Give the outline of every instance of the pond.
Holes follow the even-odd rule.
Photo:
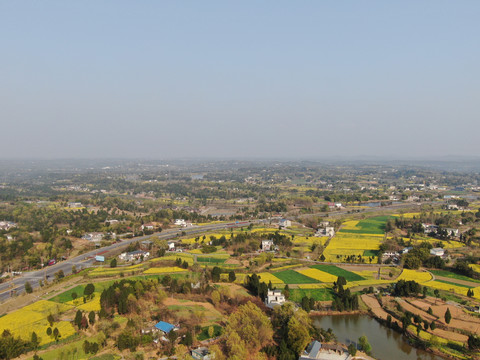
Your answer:
[[[339,341],[347,345],[353,342],[357,342],[359,337],[363,335],[367,336],[368,340],[372,347],[372,356],[380,360],[444,360],[444,358],[415,348],[411,346],[404,340],[402,335],[382,325],[372,318],[365,315],[336,315],[334,316],[321,316],[315,317],[313,321],[314,326],[326,329],[331,328]]]

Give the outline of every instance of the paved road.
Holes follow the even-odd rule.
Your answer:
[[[52,266],[48,266],[41,270],[29,272],[23,274],[6,283],[0,284],[0,302],[4,301],[15,294],[19,294],[25,291],[25,284],[28,280],[33,289],[39,287],[39,281],[46,278],[52,281],[55,273],[61,270],[67,275],[71,274],[72,266],[75,265],[78,270],[93,266],[97,254],[119,249],[127,246],[132,243],[145,240],[154,235],[149,235],[121,241],[117,243],[85,253],[76,257],[62,261]],[[218,230],[235,227],[243,227],[247,226],[251,223],[258,223],[265,222],[265,220],[256,220],[237,223],[227,223],[206,225],[189,228],[174,229],[159,233],[153,234],[161,239],[170,239],[175,238],[182,230],[187,234],[203,233],[202,232]]]

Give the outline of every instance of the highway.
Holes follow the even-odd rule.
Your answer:
[[[24,273],[7,282],[0,284],[0,302],[3,302],[12,296],[20,294],[25,291],[25,283],[28,281],[34,289],[40,286],[39,281],[46,278],[51,282],[54,278],[54,274],[62,269],[65,276],[71,274],[72,266],[75,265],[78,271],[85,268],[91,267],[95,261],[95,256],[127,246],[132,243],[149,239],[152,236],[158,236],[158,238],[167,240],[174,238],[183,231],[188,235],[191,234],[220,230],[228,228],[241,227],[247,226],[251,223],[258,223],[265,222],[265,220],[255,220],[253,221],[242,221],[238,223],[230,223],[212,224],[187,228],[182,228],[169,230],[151,235],[143,236],[121,241],[105,247],[96,249],[82,254],[73,258],[68,259],[51,266],[47,266],[40,270]]]

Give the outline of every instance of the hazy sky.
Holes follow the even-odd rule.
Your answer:
[[[361,155],[396,156],[480,155],[480,1],[278,1],[98,1],[4,1],[0,1],[0,158],[30,157],[53,158],[132,157],[155,158],[195,157],[273,157],[306,158]]]

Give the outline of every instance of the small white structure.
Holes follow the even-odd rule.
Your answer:
[[[141,227],[142,230],[154,230],[155,227],[154,224],[150,223],[146,223],[148,224],[143,224]]]
[[[279,222],[279,228],[286,228],[291,227],[291,221],[286,219],[281,219]]]
[[[168,247],[169,252],[170,251],[174,251],[175,249],[175,243],[173,242],[169,242],[167,243]]]
[[[447,228],[445,229],[448,235],[454,237],[458,237],[459,235],[459,230],[454,228]]]
[[[402,251],[401,249],[401,254],[407,254],[409,251],[410,250],[414,249],[412,248],[414,247],[408,247],[404,248]]]
[[[174,223],[176,225],[185,227],[187,225],[185,220],[183,219],[176,219]]]
[[[119,220],[115,219],[111,219],[109,220],[105,220],[105,224],[114,225],[119,223]]]
[[[430,250],[430,254],[436,256],[443,256],[445,252],[446,251],[442,248],[433,248]]]
[[[336,203],[334,204],[335,208],[342,208],[342,203]]]
[[[425,234],[429,234],[433,232],[433,233],[437,233],[438,229],[438,227],[437,225],[422,223],[422,228],[423,226],[424,232]]]
[[[262,242],[261,246],[263,251],[270,251],[274,250],[274,244],[273,240],[262,240]]]
[[[320,228],[325,228],[330,225],[330,222],[328,221],[323,221],[319,223],[318,226]]]
[[[265,303],[268,307],[272,308],[277,305],[281,305],[285,303],[286,300],[284,295],[283,295],[281,290],[269,290],[265,299]]]

